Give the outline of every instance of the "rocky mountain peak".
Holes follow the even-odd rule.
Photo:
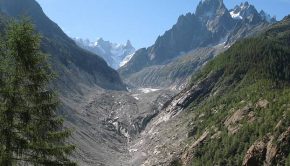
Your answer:
[[[101,43],[105,42],[103,38],[101,38],[103,37],[99,38],[98,37],[97,42]]]
[[[277,22],[276,17],[274,16],[272,16],[264,11],[265,10],[261,10],[260,13],[259,13],[263,20],[264,20],[271,23]]]
[[[240,20],[244,19],[246,15],[250,15],[251,12],[252,14],[254,10],[256,10],[253,6],[252,8],[248,2],[244,2],[246,3],[242,3],[239,5],[235,6],[235,8],[231,10],[230,9],[230,13],[233,19],[240,19]],[[256,12],[257,14],[257,11]]]
[[[126,44],[125,44],[124,48],[133,48],[132,44],[130,40],[127,40]]]
[[[196,11],[196,15],[204,19],[209,18],[211,18],[215,16],[220,15],[220,13],[222,13],[227,10],[223,2],[223,0],[203,0],[201,1],[200,1],[197,7]]]
[[[185,24],[187,21],[188,23],[188,19],[189,20],[195,19],[192,17],[196,16],[192,13],[188,13],[185,15],[180,15],[178,18],[176,25],[180,25],[178,26]]]
[[[228,10],[222,0],[201,0],[198,5],[195,13],[188,13],[179,17],[176,24],[162,35],[160,35],[152,46],[141,51],[137,51],[128,63],[119,69],[119,72],[125,77],[130,77],[130,82],[144,83],[148,77],[140,76],[136,76],[138,72],[143,72],[153,77],[157,80],[161,80],[157,74],[153,74],[151,66],[164,65],[173,62],[173,59],[181,57],[186,53],[200,48],[225,45],[224,48],[228,48],[233,43],[239,39],[246,37],[254,32],[258,31],[261,27],[265,27],[269,25],[266,21],[263,20],[255,8],[250,3],[246,2],[239,4],[232,10]],[[254,29],[260,25],[260,28]],[[151,83],[151,85],[156,83]]]
[[[126,44],[121,44],[113,43],[102,38],[98,38],[95,42],[92,42],[87,39],[85,40],[78,38],[73,38],[73,39],[77,45],[101,57],[106,61],[109,66],[115,69],[119,68],[123,63],[123,66],[126,62],[124,62],[127,57],[127,61],[129,56],[130,58],[135,51],[135,49],[129,40],[127,40]]]
[[[230,13],[233,19],[240,20],[246,20],[250,22],[254,22],[266,21],[270,23],[276,22],[276,21],[275,17],[272,17],[264,11],[262,9],[259,13],[253,5],[249,4],[249,2],[245,1],[247,2],[242,3],[239,5],[235,6],[235,8],[231,10],[230,9]]]
[[[245,2],[240,4],[243,6],[248,7],[250,6],[250,5],[248,1]]]
[[[95,41],[93,45],[96,46],[100,46],[101,45],[103,47],[110,48],[111,46],[111,42],[110,41],[106,41],[102,38],[98,38],[96,42]]]

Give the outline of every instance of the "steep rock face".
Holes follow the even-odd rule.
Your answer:
[[[37,30],[42,36],[41,50],[45,53],[51,55],[52,64],[59,76],[59,80],[57,82],[61,90],[75,91],[76,92],[81,90],[79,84],[83,84],[85,86],[100,86],[109,89],[117,89],[121,90],[125,88],[117,72],[107,66],[106,62],[99,57],[85,51],[77,46],[72,39],[71,39],[53,22],[44,14],[38,3],[34,0],[0,0],[0,11],[9,17],[18,18],[22,15],[30,17]]]
[[[222,36],[225,36],[228,31],[231,30],[234,25],[234,21],[232,20],[228,10],[225,6],[223,2],[223,0],[204,0],[206,1],[201,1],[197,7],[195,14],[200,18],[209,31],[212,32],[213,36],[218,39]],[[211,42],[213,43],[217,41],[210,41]]]
[[[258,11],[253,6],[246,3],[236,7],[235,10],[228,10],[225,6],[222,0],[206,0],[200,2],[198,5],[195,13],[190,13],[180,16],[177,22],[170,30],[166,31],[163,35],[158,37],[155,43],[151,47],[142,49],[136,52],[130,61],[124,66],[119,69],[119,73],[125,78],[126,82],[138,86],[142,86],[142,82],[147,80],[140,81],[146,75],[157,81],[152,82],[149,86],[158,87],[162,81],[157,78],[162,77],[159,73],[152,72],[151,68],[158,68],[162,65],[166,65],[173,63],[184,55],[197,49],[208,47],[214,47],[221,52],[228,48],[239,39],[254,35],[269,26],[273,22],[269,22],[264,18],[265,14],[256,12]],[[189,70],[191,74],[201,66],[197,66]],[[180,78],[171,75],[170,79],[184,80]],[[188,62],[193,64],[197,61],[192,61],[188,59]],[[239,15],[241,19],[236,19],[237,15]],[[197,57],[191,56],[192,60]],[[183,73],[182,69],[179,73]]]
[[[267,151],[267,142],[269,141],[269,137],[268,139],[267,137],[263,139],[263,140],[255,142],[250,148],[247,153],[244,159],[243,164],[245,166],[249,166],[262,165],[264,160],[265,160],[266,155]]]
[[[215,85],[215,83],[223,73],[222,71],[217,71],[219,72],[211,73],[210,72],[209,76],[202,80],[201,80],[193,85],[191,88],[187,88],[185,89],[179,94],[173,98],[165,104],[164,109],[165,111],[172,114],[172,117],[180,111],[188,107],[193,101],[198,100],[200,96],[206,97],[213,89]]]
[[[288,129],[279,136],[278,135],[277,141],[278,142],[274,143],[274,137],[272,136],[266,136],[261,140],[257,140],[248,150],[244,158],[243,163],[244,166],[251,166],[262,165],[266,166],[277,165],[282,165],[285,161],[285,156],[287,156],[290,152],[289,148],[290,140],[290,128],[288,128]]]
[[[170,89],[174,89],[181,90],[185,87],[188,80],[192,73],[202,66],[209,60],[225,49],[219,48],[221,47],[215,48],[206,47],[204,48],[200,48],[190,52],[183,56],[178,58],[176,58],[169,63],[164,65],[155,65],[144,69],[131,75],[126,81],[130,85],[135,86],[137,85],[143,87],[149,87],[153,85],[157,87],[170,87]]]

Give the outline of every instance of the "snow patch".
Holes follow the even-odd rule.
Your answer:
[[[129,151],[130,153],[135,152],[139,151],[137,150],[139,149],[129,149]]]
[[[141,91],[143,93],[148,93],[158,91],[161,89],[146,88],[141,88],[137,90]]]
[[[140,97],[139,99],[138,94],[134,94],[132,95],[136,100],[140,100]]]
[[[218,48],[220,46],[224,46],[226,43],[228,39],[228,35],[226,36],[220,40],[218,44],[217,43]]]
[[[127,64],[131,59],[134,55],[136,53],[132,53],[134,54],[131,54],[127,56],[120,62],[119,66],[121,67]]]
[[[240,12],[236,13],[234,12],[236,11],[231,11],[230,14],[233,19],[238,19],[242,20],[243,18],[240,14]]]
[[[227,49],[230,48],[231,46],[232,45],[227,45],[223,47]]]

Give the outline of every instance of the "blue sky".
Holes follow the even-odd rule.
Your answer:
[[[43,8],[44,12],[64,30],[70,37],[76,37],[87,38],[94,41],[99,37],[102,37],[106,40],[119,43],[124,43],[129,38],[136,48],[147,47],[153,44],[158,35],[162,35],[165,31],[169,29],[176,23],[177,19],[181,14],[185,14],[189,12],[194,12],[199,0],[37,0]],[[290,0],[248,0],[249,4],[254,4],[258,10],[262,9],[269,13],[269,14],[277,16],[278,19],[282,19],[286,15],[290,14]],[[244,1],[240,0],[223,0],[229,9]]]

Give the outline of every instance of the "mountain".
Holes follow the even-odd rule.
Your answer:
[[[217,52],[225,50],[238,40],[256,34],[256,32],[260,32],[274,22],[274,18],[270,23],[265,17],[266,14],[257,12],[255,7],[246,2],[232,10],[227,9],[222,0],[204,0],[199,3],[196,9],[195,13],[190,13],[180,16],[177,22],[170,30],[166,31],[163,35],[158,37],[154,44],[150,47],[137,50],[129,62],[118,70],[121,75],[126,81],[128,84],[132,84],[134,86],[144,86],[161,87],[163,80],[162,73],[153,72],[152,68],[168,68],[168,66],[177,65],[175,62],[184,55],[187,55],[197,49],[216,48]],[[195,65],[192,63],[199,64],[207,62],[205,61],[195,61],[188,64],[188,68],[192,68],[190,70],[185,72],[181,70],[179,74],[175,74],[182,77],[176,77],[173,75],[166,78],[170,80],[166,86],[175,86],[177,82],[186,82],[186,79],[197,69],[203,65]],[[149,78],[154,81],[151,83],[145,82]],[[193,59],[197,59],[195,55],[190,56]],[[170,70],[164,75],[170,75]],[[143,77],[145,73],[148,77]],[[207,53],[205,56],[209,57]],[[138,76],[140,72],[142,74]]]
[[[109,67],[103,59],[78,47],[73,40],[68,37],[59,27],[57,24],[52,21],[45,15],[40,6],[35,0],[0,0],[0,11],[7,16],[16,19],[24,15],[29,17],[35,26],[36,30],[42,35],[42,39],[41,48],[43,52],[50,55],[53,67],[59,76],[57,82],[59,89],[63,91],[63,94],[71,92],[80,92],[83,87],[88,87],[99,86],[106,89],[117,89],[121,90],[125,88],[117,72]]]
[[[290,93],[290,14],[280,22],[274,24],[259,35],[238,41],[226,51],[218,55],[193,75],[188,86],[164,105],[162,110],[150,123],[142,133],[142,137],[134,141],[133,145],[138,151],[135,155],[147,154],[146,158],[141,162],[147,165],[235,165],[251,166],[274,165],[290,165],[290,107],[289,103]],[[154,138],[150,139],[153,134]]]
[[[231,13],[232,18],[237,19],[241,19],[247,18],[249,20],[253,20],[257,16],[261,17],[255,19],[261,19],[270,23],[275,23],[276,21],[275,17],[272,17],[264,11],[262,10],[261,10],[258,15],[257,11],[253,5],[251,5],[248,2],[242,3],[241,4],[234,7],[236,8],[230,10],[230,15]]]
[[[289,48],[290,40],[290,16],[277,23],[269,23],[260,12],[255,12],[251,15],[242,15],[243,19],[232,18],[231,11],[226,9],[221,0],[203,0],[199,5],[195,14],[190,13],[180,17],[177,24],[163,35],[158,38],[158,44],[148,48],[137,50],[130,62],[120,69],[121,72],[129,66],[135,66],[134,70],[129,70],[127,80],[134,79],[133,84],[146,86],[157,85],[162,88],[141,88],[124,91],[125,87],[116,71],[110,68],[102,58],[77,46],[74,41],[65,35],[58,26],[46,17],[37,3],[32,0],[0,0],[0,31],[4,31],[10,18],[14,18],[23,13],[31,17],[37,29],[43,36],[41,46],[42,50],[51,56],[51,64],[60,76],[54,85],[59,89],[62,106],[59,111],[65,120],[65,127],[73,129],[72,137],[68,141],[76,145],[76,150],[72,157],[80,165],[85,166],[106,165],[110,166],[129,165],[142,165],[146,166],[161,165],[290,165],[289,151],[290,139],[290,106],[289,102],[290,94],[290,52]],[[164,89],[173,84],[182,85],[182,92]],[[139,72],[135,71],[140,66]]]
[[[135,49],[132,45],[130,41],[128,40],[126,44],[121,44],[111,43],[110,41],[106,41],[101,38],[96,41],[97,42],[92,42],[88,40],[84,40],[79,38],[74,38],[73,40],[75,41],[77,45],[95,54],[100,56],[107,62],[109,66],[115,69],[117,69],[122,66],[126,64],[130,59],[134,53]]]
[[[140,71],[132,74],[129,79],[128,84],[133,83],[133,87],[137,85],[143,87],[161,87],[168,88],[174,90],[182,90],[186,85],[191,75],[195,72],[209,60],[225,50],[224,46],[218,46],[214,47],[210,47],[198,48],[172,60],[172,61],[164,65],[155,65],[147,67]]]
[[[51,87],[57,89],[61,104],[58,114],[64,118],[65,128],[73,129],[72,136],[68,141],[76,146],[76,150],[72,157],[76,162],[83,166],[94,165],[99,165],[105,163],[108,165],[117,165],[124,162],[127,154],[126,144],[128,139],[115,129],[114,125],[107,119],[112,116],[118,103],[114,104],[114,94],[108,96],[109,92],[113,91],[118,94],[127,93],[126,88],[117,72],[108,66],[106,62],[100,57],[77,46],[74,41],[70,38],[60,29],[58,25],[49,19],[43,12],[39,4],[34,0],[0,0],[0,32],[5,33],[7,27],[7,23],[12,19],[17,19],[24,15],[29,17],[37,30],[42,35],[41,46],[41,50],[45,53],[49,55],[49,60],[52,67],[57,74],[57,78]],[[93,105],[94,98],[99,103],[95,104],[101,106],[99,107]],[[129,101],[135,102],[132,96]],[[103,94],[103,98],[95,97]],[[104,110],[104,104],[108,109]],[[125,109],[127,113],[131,109]]]

